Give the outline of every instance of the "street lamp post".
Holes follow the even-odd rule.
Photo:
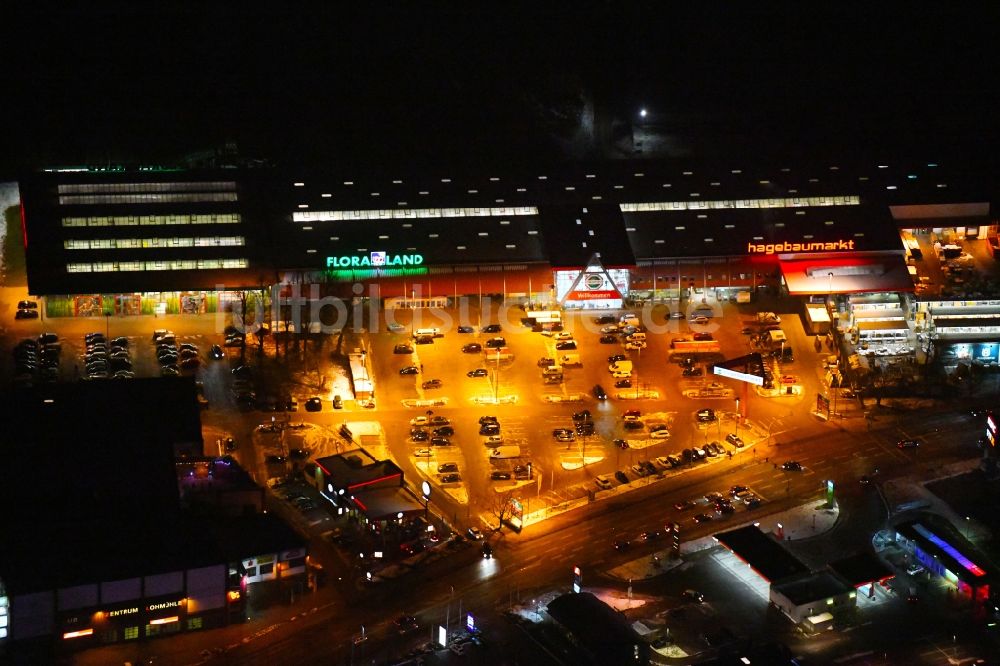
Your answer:
[[[740,406],[740,399],[738,396],[735,400],[736,404],[736,413],[735,432],[735,436],[738,437],[738,429],[741,417]]]
[[[499,381],[500,367],[500,349],[498,346],[496,356],[496,362],[494,376],[494,404],[498,404]]]

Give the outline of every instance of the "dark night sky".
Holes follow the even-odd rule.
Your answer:
[[[546,6],[588,7],[582,10],[448,12],[439,5],[392,3],[393,10],[330,9],[311,13],[284,10],[232,12],[172,9],[136,9],[128,3],[85,3],[103,10],[3,10],[5,87],[3,171],[40,164],[171,159],[235,139],[245,155],[350,168],[367,165],[526,162],[623,155],[618,140],[640,106],[648,106],[653,124],[671,138],[669,154],[694,159],[771,157],[944,150],[957,154],[997,145],[997,15],[953,11],[859,14],[828,9],[792,15],[755,12],[647,10],[655,5],[605,2]],[[581,130],[580,112],[591,108],[603,133]]]

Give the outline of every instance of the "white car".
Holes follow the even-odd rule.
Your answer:
[[[595,482],[598,487],[602,489],[610,489],[612,486],[612,482],[610,477],[602,474],[603,475],[599,475],[595,478]]]
[[[429,422],[429,418],[426,416],[418,416],[410,419],[410,426],[426,426]]]
[[[617,370],[612,372],[612,378],[617,379],[632,378],[632,371],[627,371]]]
[[[415,450],[414,455],[416,457],[429,457],[433,456],[433,451],[428,448],[422,448]]]
[[[625,344],[624,347],[627,350],[639,350],[644,349],[648,346],[646,342],[637,340],[638,341],[630,341]]]
[[[661,429],[649,433],[649,437],[653,439],[665,439],[670,437],[670,433],[669,430]]]
[[[555,336],[556,341],[573,340],[573,333],[566,331],[560,331]]]
[[[668,459],[663,456],[659,456],[661,457],[656,457],[653,461],[655,465],[656,465],[662,469],[666,469],[672,467],[672,466]]]
[[[709,323],[709,319],[707,317],[700,315],[696,316],[691,316],[690,323],[698,325],[706,325]]]

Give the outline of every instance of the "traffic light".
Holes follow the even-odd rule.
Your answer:
[[[681,544],[680,533],[680,525],[675,522],[667,524],[667,530],[670,534],[671,540],[671,554],[675,559],[680,557],[680,548]]]

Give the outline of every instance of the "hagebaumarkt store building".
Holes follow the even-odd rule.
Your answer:
[[[237,291],[291,283],[341,297],[376,296],[390,306],[441,304],[460,296],[488,295],[567,307],[620,307],[624,299],[723,298],[764,288],[804,295],[912,289],[889,204],[929,197],[920,168],[846,170],[815,166],[755,173],[744,170],[689,171],[664,163],[610,163],[527,173],[354,177],[264,169],[230,170],[50,170],[31,174],[20,182],[30,294],[44,296],[46,316],[82,316],[214,311]]]

